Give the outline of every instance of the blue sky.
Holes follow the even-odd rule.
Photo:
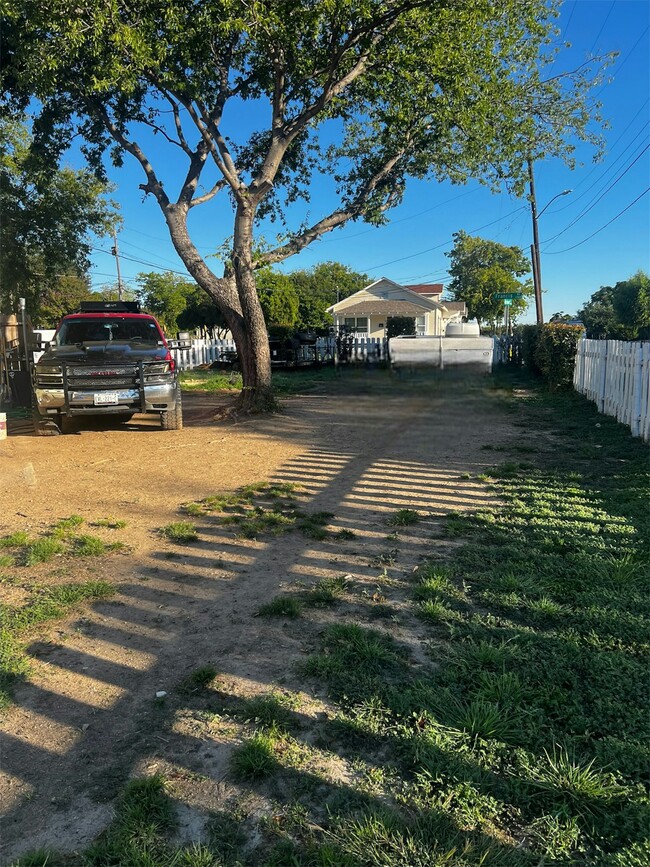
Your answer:
[[[641,269],[650,270],[650,150],[650,4],[644,0],[566,0],[560,18],[561,38],[572,45],[556,63],[558,71],[574,68],[590,53],[620,52],[615,64],[608,69],[609,80],[597,93],[607,123],[605,156],[599,164],[592,163],[593,149],[582,145],[577,152],[581,163],[573,172],[557,160],[535,164],[541,247],[545,319],[560,310],[573,314],[601,285],[612,285]],[[492,194],[475,181],[462,186],[433,182],[412,182],[401,205],[391,212],[389,225],[377,229],[357,222],[331,233],[279,267],[286,272],[334,259],[375,279],[384,276],[401,283],[448,282],[449,259],[444,255],[452,246],[452,234],[460,229],[508,245],[519,245],[528,253],[532,237],[530,208],[526,200]],[[140,193],[141,169],[127,154],[124,167],[110,172],[124,222],[119,237],[123,281],[132,283],[137,272],[170,269],[185,272],[172,246],[159,207]],[[232,232],[230,209],[225,204],[197,208],[192,213],[191,231],[202,254],[214,254]],[[115,259],[109,254],[95,250],[92,257],[92,288],[114,282]],[[318,208],[319,198],[328,198],[316,179],[309,211],[313,220],[326,214]],[[173,177],[174,164],[160,147],[154,146],[154,163],[167,158],[163,173]],[[110,251],[110,242],[103,238],[95,246]],[[522,320],[535,321],[532,306]],[[279,228],[266,227],[270,241]],[[218,275],[222,272],[219,261],[211,260]],[[551,200],[567,188],[571,193]]]

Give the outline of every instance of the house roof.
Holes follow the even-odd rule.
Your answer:
[[[443,300],[441,302],[448,311],[453,312],[460,311],[464,312],[466,309],[466,302],[462,301],[449,301]]]
[[[372,312],[381,315],[422,315],[426,312],[434,310],[443,310],[442,304],[434,298],[421,293],[419,294],[406,287],[386,278],[381,278],[365,288],[342,300],[328,307],[327,311],[338,316],[344,316],[348,310],[352,316],[352,309],[359,304],[379,304],[381,307],[375,307]],[[398,313],[390,313],[391,305],[402,304],[413,305],[418,312]],[[372,314],[359,313],[359,315],[370,315]]]
[[[339,317],[352,316],[369,316],[373,315],[415,317],[422,316],[428,312],[429,308],[411,302],[398,300],[375,300],[367,299],[353,305],[347,306],[338,313]]]
[[[420,294],[441,294],[444,289],[444,285],[440,283],[434,283],[432,284],[405,284],[405,287],[411,291]]]

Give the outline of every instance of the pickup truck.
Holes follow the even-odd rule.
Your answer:
[[[32,380],[33,384],[32,407],[35,430],[40,435],[53,435],[70,431],[72,421],[87,417],[110,416],[117,421],[126,422],[136,413],[154,413],[159,415],[163,430],[177,430],[182,428],[182,402],[173,357],[159,324],[153,316],[141,312],[137,302],[83,302],[78,311],[62,317],[50,344],[34,366]]]

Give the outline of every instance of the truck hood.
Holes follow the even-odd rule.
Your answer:
[[[49,348],[39,360],[38,365],[53,365],[63,363],[96,364],[100,365],[113,364],[118,361],[124,363],[136,363],[140,361],[165,361],[169,355],[166,347],[139,341],[128,342],[112,341],[105,342],[86,342],[80,345],[67,345]]]

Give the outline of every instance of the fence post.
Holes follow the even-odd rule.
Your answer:
[[[598,411],[604,413],[606,392],[606,385],[607,365],[609,341],[604,341],[604,352],[602,356],[601,363],[600,379],[597,403]]]
[[[633,377],[633,395],[632,408],[631,429],[633,436],[639,436],[641,432],[641,403],[642,387],[644,344],[634,344]]]

